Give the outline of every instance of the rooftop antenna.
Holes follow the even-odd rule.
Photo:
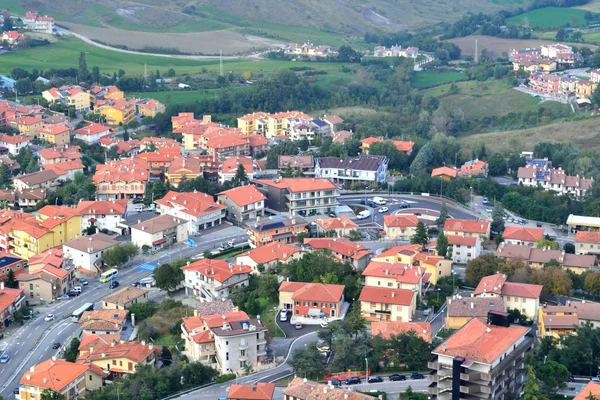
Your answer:
[[[223,61],[222,50],[220,50],[220,76],[224,76]]]

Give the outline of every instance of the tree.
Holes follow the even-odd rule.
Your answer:
[[[558,391],[565,388],[569,378],[571,375],[568,369],[564,365],[552,360],[548,360],[540,364],[536,369],[535,374],[540,377],[539,380],[545,392],[551,397],[557,394]]]
[[[362,233],[357,230],[353,230],[355,229],[349,231],[349,239],[352,241],[358,241],[362,239]]]
[[[87,81],[89,77],[89,73],[87,65],[86,60],[85,52],[81,51],[83,52],[80,52],[79,60],[78,77],[79,81]]]
[[[506,159],[501,153],[494,153],[489,159],[489,174],[492,176],[499,176],[504,175],[508,172],[508,167]]]
[[[65,395],[51,389],[44,389],[40,397],[41,400],[64,400],[66,399]]]
[[[9,269],[7,275],[6,281],[5,282],[5,286],[9,288],[14,288],[14,289],[18,288],[18,282],[16,281],[14,271],[11,269]]]
[[[153,273],[153,276],[156,282],[156,286],[160,289],[168,292],[177,288],[181,283],[184,279],[184,274],[182,269],[176,265],[167,263],[160,266],[155,269]]]
[[[172,354],[168,347],[169,346],[163,346],[161,351],[160,358],[164,365],[167,366],[171,365],[172,361]]]
[[[249,179],[246,173],[245,168],[240,162],[237,169],[235,175],[232,179],[232,183],[233,187],[237,187],[241,186],[246,185],[249,183]]]
[[[139,254],[139,248],[132,243],[122,243],[104,251],[102,255],[102,261],[107,265],[112,267],[116,267],[126,263],[134,257]]]
[[[29,163],[27,164],[25,172],[29,174],[30,173],[37,172],[41,169],[40,168],[38,161],[36,157],[32,157]]]
[[[501,271],[503,266],[502,261],[493,254],[484,254],[468,262],[465,271],[465,278],[468,284],[474,287],[478,285],[480,281],[483,277],[495,274],[500,271]]]
[[[440,231],[437,241],[436,245],[436,249],[439,256],[443,257],[447,257],[448,249],[448,238],[443,231]]]
[[[436,223],[440,229],[443,227],[448,217],[448,211],[446,203],[447,202],[443,202],[440,209],[440,213],[438,218],[437,218]]]
[[[575,254],[575,245],[571,243],[565,243],[563,247],[564,252],[568,254]]]
[[[357,63],[361,61],[361,57],[359,53],[357,53],[354,49],[349,46],[341,46],[338,50],[337,60],[341,62],[344,62]]]
[[[298,243],[303,244],[305,239],[308,238],[312,237],[311,236],[309,232],[300,232],[296,237]]]
[[[491,231],[500,234],[504,231],[505,227],[504,220],[504,208],[500,202],[496,202],[493,209],[492,214],[492,218]]]
[[[12,20],[10,16],[10,14],[6,13],[4,15],[4,20],[2,28],[3,32],[5,32],[12,31],[14,28]]]
[[[541,238],[543,239],[539,239],[536,243],[536,248],[541,249],[548,248],[552,250],[558,250],[560,245],[556,242],[546,238]]]
[[[65,360],[69,362],[75,362],[79,353],[80,340],[76,337],[74,337],[69,344],[65,351]]]
[[[596,89],[592,95],[592,98],[590,99],[593,105],[600,106],[600,84]]]
[[[297,349],[292,353],[292,357],[289,363],[296,375],[306,377],[316,377],[322,375],[324,372],[324,367],[321,354],[317,349],[315,345],[312,343],[304,349]]]
[[[362,315],[361,307],[359,302],[355,302],[352,306],[352,310],[348,313],[346,319],[342,323],[352,337],[357,338],[358,334],[365,331],[367,326],[367,322]]]
[[[429,238],[425,224],[423,222],[419,221],[416,227],[416,230],[414,235],[412,235],[410,240],[411,244],[419,244],[423,246],[426,246],[429,241]]]
[[[545,400],[545,396],[541,393],[540,388],[533,369],[532,366],[527,366],[527,378],[525,381],[523,389],[524,391],[523,400]]]
[[[4,189],[8,189],[12,187],[13,178],[10,170],[6,163],[2,163],[2,165],[0,165],[0,188]]]
[[[151,317],[156,311],[156,303],[149,301],[137,303],[131,305],[127,308],[130,314],[135,314],[135,320],[139,323],[146,319]]]
[[[599,294],[600,294],[600,272],[591,272],[586,275],[586,276],[584,280],[584,290],[590,293],[595,297]]]
[[[100,81],[101,76],[100,71],[98,66],[93,66],[91,76],[92,82],[98,84]]]
[[[568,38],[569,34],[568,33],[565,29],[562,28],[558,30],[555,37],[557,41],[564,41]]]

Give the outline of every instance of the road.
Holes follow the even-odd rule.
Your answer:
[[[100,300],[111,292],[108,286],[97,281],[90,281],[89,285],[83,288],[83,293],[78,297],[46,307],[35,308],[41,312],[35,319],[29,321],[13,335],[3,341],[6,345],[6,352],[11,358],[8,364],[0,364],[0,395],[7,399],[12,395],[14,388],[18,387],[20,378],[31,366],[57,355],[60,350],[51,349],[53,342],[58,341],[64,346],[69,344],[71,338],[80,333],[80,325],[71,321],[70,317],[71,313],[85,303],[89,302],[94,303],[96,309],[100,309]],[[223,241],[234,238],[236,243],[247,240],[247,235],[239,228],[226,226],[215,229],[199,238],[195,238],[197,246],[192,248],[181,245],[175,247],[169,251],[162,252],[152,257],[144,256],[139,256],[132,265],[137,266],[147,261],[151,261],[158,265],[181,258],[189,258],[201,253],[207,249],[212,249]],[[123,287],[149,276],[150,272],[131,267],[120,271],[118,280]],[[56,320],[49,322],[43,321],[47,313],[54,313]]]

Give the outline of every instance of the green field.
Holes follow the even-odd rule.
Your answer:
[[[464,80],[467,78],[463,73],[459,72],[451,72],[441,73],[425,71],[421,71],[414,73],[411,83],[413,87],[420,89],[436,86],[452,82]]]
[[[25,14],[27,10],[22,6],[18,0],[0,0],[0,9],[4,9],[9,10],[13,13],[21,15]]]
[[[247,87],[232,87],[224,89],[190,91],[172,91],[150,92],[128,92],[127,95],[136,98],[153,98],[165,104],[180,104],[191,103],[198,100],[202,100],[207,98],[221,96],[224,92],[239,91],[247,89]]]
[[[530,27],[545,28],[561,27],[569,24],[573,27],[587,24],[584,18],[585,11],[579,9],[571,8],[547,7],[534,10],[510,18],[505,22],[514,24],[523,25],[525,20],[527,20]]]

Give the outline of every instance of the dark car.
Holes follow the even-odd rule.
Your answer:
[[[134,198],[136,199],[133,199],[132,203],[135,204],[141,204],[143,203],[143,199],[139,198]]]
[[[53,342],[52,345],[52,349],[59,349],[61,347],[61,343],[59,342]]]
[[[351,377],[347,379],[346,378],[345,383],[347,385],[360,384],[361,382],[360,378],[358,377]]]
[[[335,212],[330,212],[329,211],[328,216],[332,218],[336,218],[337,216]]]
[[[411,375],[411,379],[425,379],[425,376],[423,374],[419,373],[412,373]]]
[[[139,287],[141,285],[140,282],[135,282],[130,285],[133,287]]]
[[[409,205],[409,204],[403,201],[402,201],[399,206],[403,209],[411,207]]]
[[[574,376],[571,376],[568,378],[568,382],[575,382],[575,380]]]
[[[367,201],[365,199],[361,199],[363,200],[360,200],[360,204],[365,205],[367,204]]]
[[[389,380],[392,381],[404,381],[406,380],[406,376],[404,375],[397,374],[393,374],[389,376]]]
[[[341,386],[342,384],[342,382],[338,379],[332,379],[330,382],[332,386]]]
[[[79,292],[71,291],[66,294],[70,297],[76,297],[80,295],[80,293]]]
[[[109,288],[112,289],[119,287],[119,285],[120,285],[118,281],[111,281],[109,285]]]
[[[370,207],[373,208],[377,207],[375,203],[371,201],[370,201],[366,204]]]
[[[383,379],[381,377],[377,376],[373,376],[368,378],[368,383],[379,383],[383,382]]]
[[[15,394],[19,394],[19,389],[21,388],[17,387],[13,390],[14,395]]]

